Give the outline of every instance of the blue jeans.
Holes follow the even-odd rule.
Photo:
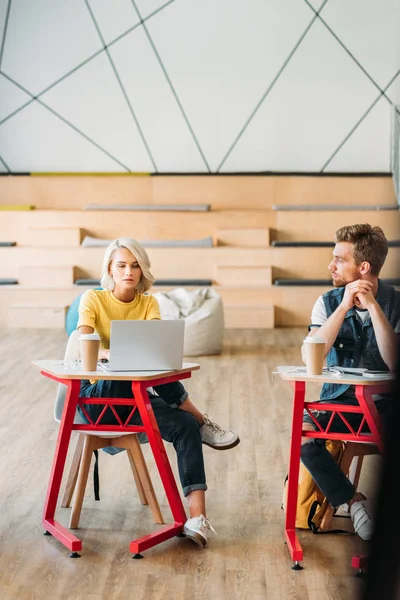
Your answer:
[[[180,381],[153,387],[158,396],[149,393],[150,400],[162,439],[173,444],[177,454],[178,468],[184,495],[186,496],[194,490],[207,490],[205,475],[200,424],[194,416],[176,408],[189,396]],[[130,381],[113,381],[101,380],[92,384],[87,380],[82,380],[80,390],[80,397],[134,398]],[[85,404],[84,408],[93,420],[97,419],[104,407],[100,404]],[[114,408],[122,420],[127,419],[133,406],[119,405]],[[102,424],[118,424],[117,419],[109,408],[101,420]],[[134,425],[143,425],[138,411],[137,410],[128,423]]]
[[[309,438],[301,447],[301,460],[322,492],[333,507],[337,507],[348,502],[356,493],[355,487],[344,474],[338,464],[326,448],[326,439]],[[376,400],[377,410],[384,419],[388,417],[389,413],[391,400],[387,399]],[[335,399],[326,402],[339,405],[344,404],[359,405],[354,395],[343,395]],[[335,415],[330,428],[330,432],[350,432],[339,416]],[[323,428],[327,427],[332,411],[312,411],[314,415]],[[352,413],[346,412],[345,416],[351,426],[357,430],[363,417],[360,413]],[[314,429],[318,429],[309,414],[305,411],[302,423],[310,423]],[[368,432],[369,428],[365,426],[362,432]]]

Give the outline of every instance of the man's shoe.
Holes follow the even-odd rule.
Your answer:
[[[240,440],[237,434],[232,431],[223,429],[217,424],[211,421],[206,414],[203,415],[204,423],[200,430],[202,440],[202,443],[218,450],[224,450],[233,448],[239,444]]]
[[[184,534],[195,542],[195,543],[204,548],[207,544],[207,537],[209,532],[211,531],[216,534],[215,530],[208,519],[203,515],[197,517],[189,518],[186,522],[184,526]]]
[[[364,502],[359,501],[352,504],[350,508],[350,513],[354,528],[356,534],[364,540],[370,540],[372,536],[373,532],[373,522],[371,517],[368,512],[367,508]]]

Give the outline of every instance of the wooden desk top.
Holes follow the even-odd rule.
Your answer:
[[[169,376],[191,372],[199,369],[200,365],[196,363],[183,363],[182,368],[178,370],[166,371],[118,371],[112,372],[99,369],[94,372],[75,369],[70,366],[62,360],[38,360],[31,363],[42,371],[58,378],[69,379],[88,379],[93,381],[98,380],[118,380],[141,381],[161,379]]]
[[[396,376],[393,372],[386,375],[378,378],[368,378],[358,375],[347,374],[339,375],[329,372],[325,372],[321,375],[307,375],[305,366],[277,366],[276,371],[282,379],[289,381],[311,382],[318,383],[347,384],[353,385],[374,386],[380,385],[394,381]]]

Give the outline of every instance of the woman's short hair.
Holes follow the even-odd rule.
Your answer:
[[[378,276],[388,254],[388,243],[383,231],[379,226],[373,227],[367,223],[348,226],[342,227],[336,231],[335,238],[335,243],[346,242],[353,244],[354,249],[353,253],[356,264],[360,264],[365,261],[369,262],[371,269],[371,275]]]
[[[115,252],[118,248],[125,248],[131,252],[137,260],[142,272],[140,281],[136,288],[137,293],[141,293],[142,294],[150,289],[154,283],[155,279],[150,270],[151,264],[148,256],[142,245],[137,241],[131,238],[124,237],[112,241],[106,249],[103,260],[101,282],[101,287],[106,290],[112,291],[115,286],[113,278],[109,273],[109,268]]]

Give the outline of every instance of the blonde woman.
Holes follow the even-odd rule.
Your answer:
[[[203,548],[207,543],[207,536],[212,526],[206,517],[205,498],[206,483],[202,447],[202,443],[219,450],[233,448],[241,441],[235,432],[223,429],[199,411],[189,398],[188,393],[179,381],[154,387],[155,394],[149,394],[153,410],[163,439],[173,443],[176,451],[180,478],[184,494],[187,498],[190,517],[184,527],[184,533]],[[130,238],[120,238],[112,242],[107,248],[104,256],[101,282],[102,290],[88,290],[81,296],[77,329],[82,333],[97,332],[101,338],[100,358],[109,359],[110,325],[112,320],[157,320],[161,318],[157,301],[152,295],[144,295],[151,287],[155,280],[150,270],[150,261],[144,248],[136,241]],[[86,380],[81,382],[81,397],[132,397],[131,383],[127,381],[99,381],[92,383]],[[94,420],[98,417],[104,406],[89,404],[84,407]],[[128,417],[130,409],[124,406],[115,406],[121,418]],[[140,417],[136,412],[131,421],[132,425],[140,423]],[[111,414],[105,424],[117,424],[115,417]]]

